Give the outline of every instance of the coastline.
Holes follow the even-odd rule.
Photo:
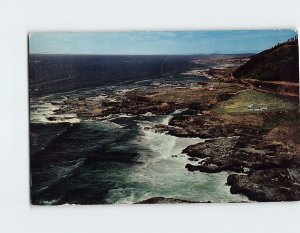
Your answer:
[[[300,154],[298,141],[286,141],[285,137],[281,138],[275,137],[292,129],[299,133],[299,125],[297,107],[285,99],[284,108],[271,107],[268,111],[248,112],[243,107],[238,111],[231,111],[230,104],[235,105],[239,97],[246,94],[250,98],[253,91],[246,86],[230,79],[230,81],[197,82],[189,86],[181,86],[177,84],[173,86],[139,88],[115,95],[111,95],[99,105],[99,101],[88,100],[83,97],[73,100],[66,99],[61,104],[65,107],[54,110],[56,114],[75,114],[80,119],[98,119],[115,114],[139,115],[143,114],[166,115],[173,113],[168,124],[157,124],[148,129],[156,132],[165,133],[178,137],[198,137],[206,140],[197,144],[189,146],[182,151],[188,156],[191,163],[186,164],[186,169],[193,172],[215,173],[225,171],[236,172],[228,176],[227,181],[232,194],[242,194],[255,201],[294,201],[300,199],[299,186],[297,182],[300,177]],[[288,124],[286,120],[292,117],[294,125]],[[262,95],[260,100],[264,100],[265,96],[257,92],[255,96]],[[270,107],[278,99],[274,98],[273,102],[268,103]],[[173,114],[180,109],[185,109],[185,111]],[[268,185],[268,179],[272,184],[272,189]],[[48,120],[55,120],[53,117]]]

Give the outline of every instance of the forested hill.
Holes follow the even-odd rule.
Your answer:
[[[241,66],[234,72],[233,71],[233,76],[237,78],[251,78],[260,80],[265,81],[278,81],[299,82],[299,61],[298,38],[297,37],[290,39],[286,42],[277,45],[269,49],[252,56],[248,62]]]

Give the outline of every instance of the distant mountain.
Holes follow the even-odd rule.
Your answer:
[[[261,52],[255,55],[251,56],[250,60],[243,65],[238,68],[234,73],[233,71],[233,76],[237,78],[251,78],[260,80],[265,81],[278,81],[299,82],[299,61],[298,38],[292,38],[286,42],[278,44],[270,49]]]

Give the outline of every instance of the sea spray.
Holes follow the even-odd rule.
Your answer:
[[[162,197],[177,198],[196,202],[205,201],[221,202],[222,201],[242,201],[247,199],[241,196],[234,196],[230,194],[229,189],[225,184],[228,173],[211,174],[196,172],[190,172],[185,169],[185,165],[192,162],[188,160],[187,155],[182,154],[182,150],[189,145],[204,141],[203,139],[197,138],[180,138],[166,134],[158,133],[150,129],[153,124],[158,123],[167,122],[171,116],[165,116],[158,120],[154,121],[147,121],[139,122],[139,133],[136,138],[129,143],[138,147],[140,154],[137,160],[139,162],[129,170],[124,184],[117,188],[109,191],[106,201],[109,203],[135,203],[153,197]]]

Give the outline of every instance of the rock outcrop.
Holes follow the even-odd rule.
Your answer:
[[[296,201],[300,200],[300,169],[290,168],[276,168],[274,169],[267,169],[254,171],[246,175],[237,174],[233,174],[229,176],[227,180],[227,184],[231,186],[230,189],[231,193],[236,194],[243,194],[247,196],[250,200],[261,201]]]
[[[172,198],[158,197],[154,197],[146,200],[140,201],[134,204],[170,204],[187,203],[211,203],[211,201],[203,202],[195,202],[179,199]]]

